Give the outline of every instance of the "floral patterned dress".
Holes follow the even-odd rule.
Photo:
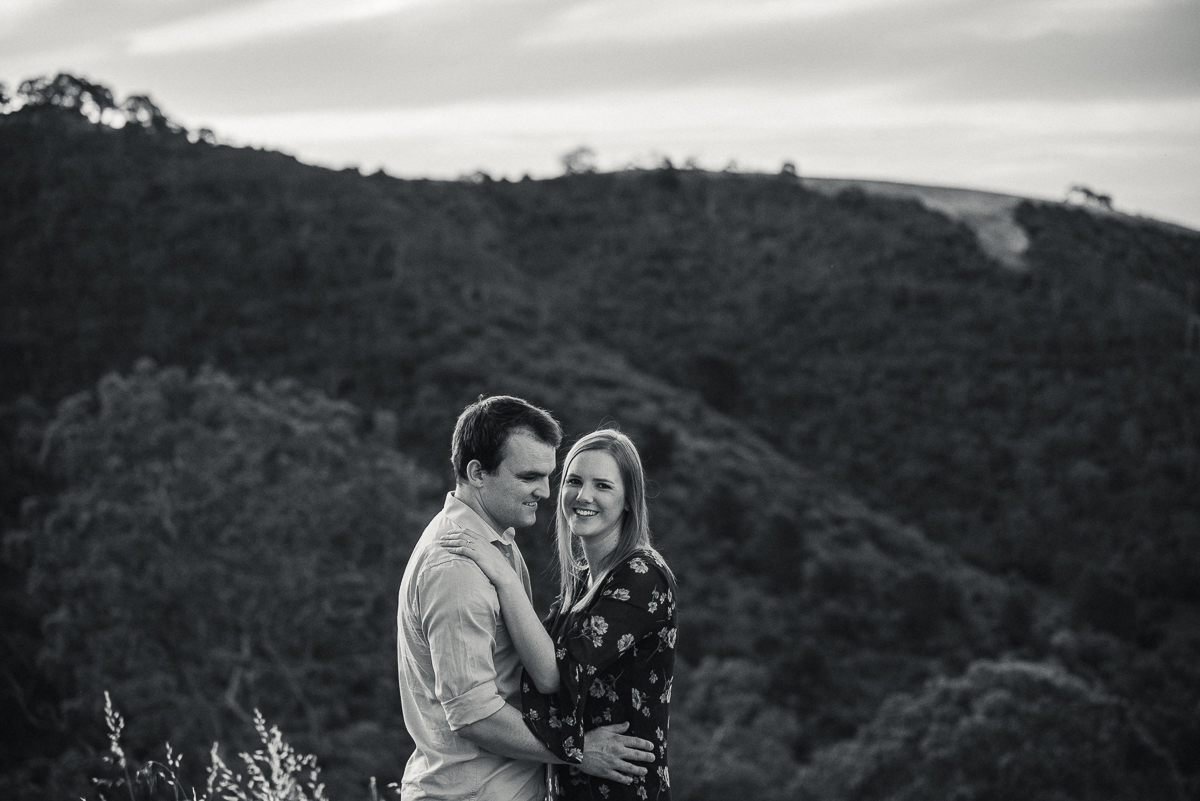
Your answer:
[[[553,801],[617,801],[621,800],[670,801],[667,738],[677,628],[674,586],[664,565],[650,552],[638,551],[611,572],[592,602],[583,611],[563,613],[556,605],[545,622],[555,643],[561,683],[558,693],[547,695],[538,693],[527,673],[522,680],[524,714],[527,725],[552,752],[573,765],[548,765],[549,798]],[[623,733],[654,742],[655,762],[645,763],[648,773],[629,786],[586,775],[576,767],[582,759],[583,733],[598,726],[629,721],[630,727]]]

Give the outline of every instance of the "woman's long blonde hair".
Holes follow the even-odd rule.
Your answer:
[[[650,551],[666,571],[669,579],[674,583],[674,578],[662,557],[651,545],[645,476],[639,452],[628,436],[617,430],[605,428],[585,435],[573,445],[564,461],[555,519],[556,541],[560,578],[559,608],[564,612],[578,610],[587,606],[611,570],[624,561],[636,550]],[[626,509],[621,520],[621,530],[617,545],[598,566],[589,590],[583,576],[588,567],[580,542],[571,534],[563,501],[563,484],[574,458],[586,451],[604,451],[611,455],[617,464],[625,493]]]

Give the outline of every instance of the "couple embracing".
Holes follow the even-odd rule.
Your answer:
[[[513,533],[536,522],[538,502],[549,497],[562,430],[551,414],[515,397],[480,398],[462,413],[454,430],[451,457],[457,484],[421,537],[407,565],[399,593],[398,666],[405,724],[417,747],[405,768],[401,799],[468,799],[480,801],[670,800],[666,742],[676,634],[674,577],[650,542],[644,473],[636,447],[625,434],[603,428],[575,442],[563,463],[555,521],[560,583],[558,597],[543,627],[533,607],[529,573]]]

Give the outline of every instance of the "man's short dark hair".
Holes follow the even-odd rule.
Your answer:
[[[514,431],[524,429],[545,444],[557,449],[563,439],[561,426],[550,413],[522,399],[510,396],[496,396],[485,398],[481,395],[479,400],[466,408],[459,417],[453,433],[451,460],[458,479],[466,480],[468,463],[477,459],[485,471],[493,472],[502,460],[504,444]]]

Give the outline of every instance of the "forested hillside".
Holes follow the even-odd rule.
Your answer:
[[[103,691],[128,714],[132,748],[145,755],[169,738],[197,767],[214,739],[241,748],[255,707],[321,760],[336,798],[366,797],[366,777],[396,780],[409,748],[394,691],[394,596],[408,548],[451,485],[446,452],[455,415],[481,392],[518,394],[553,409],[573,436],[613,419],[639,443],[655,486],[652,528],[681,581],[680,681],[672,723],[672,772],[680,798],[916,798],[956,787],[963,798],[1010,796],[1085,798],[1098,780],[1117,798],[1200,798],[1200,338],[1187,324],[1200,310],[1200,234],[1074,208],[1027,202],[1017,214],[1032,243],[1022,275],[989,261],[969,229],[915,203],[848,191],[826,198],[796,178],[672,169],[573,174],[549,181],[409,181],[308,167],[277,153],[227,147],[174,126],[144,97],[118,105],[105,89],[67,77],[22,86],[23,107],[0,116],[0,519],[4,532],[4,793],[29,798],[86,792],[87,763],[103,746]],[[521,537],[535,576],[551,555],[544,521]]]

